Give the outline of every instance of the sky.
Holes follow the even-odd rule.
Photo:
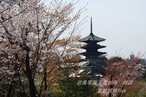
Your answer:
[[[82,26],[83,29],[80,32],[82,38],[90,34],[90,17],[92,17],[93,25],[93,32],[95,35],[106,39],[104,42],[99,43],[99,44],[107,46],[106,48],[99,50],[107,52],[107,56],[109,57],[116,56],[121,56],[125,58],[127,58],[130,54],[134,54],[140,57],[142,57],[146,58],[146,11],[146,0],[80,0],[75,6],[76,9],[80,9],[78,8],[85,6],[87,3],[86,10],[82,15],[81,13],[81,19],[87,16],[89,16],[85,19],[87,20]],[[65,2],[69,2],[73,0],[71,0],[62,0]],[[76,1],[78,0],[74,0]]]

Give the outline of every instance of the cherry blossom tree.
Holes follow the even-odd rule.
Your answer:
[[[121,97],[125,97],[125,94],[131,91],[134,87],[137,82],[137,79],[141,77],[142,75],[143,74],[139,71],[142,69],[140,62],[140,59],[139,58],[129,59],[123,59],[119,57],[114,57],[110,59],[109,59],[107,63],[108,64],[106,70],[106,75],[102,78],[101,78],[99,87],[99,91],[97,91],[104,95],[106,97],[114,97],[112,96]]]
[[[50,3],[49,8],[42,3],[38,0],[18,0],[14,1],[8,0],[2,0],[0,3],[0,62],[1,64],[0,69],[3,70],[0,74],[7,75],[0,78],[1,82],[5,79],[10,83],[9,92],[8,90],[7,96],[9,97],[12,93],[13,86],[16,80],[18,81],[24,94],[28,96],[29,93],[31,97],[43,96],[46,97],[47,95],[48,84],[47,81],[50,77],[47,77],[51,72],[57,68],[59,64],[65,63],[65,56],[69,50],[69,43],[73,38],[73,34],[79,26],[77,21],[84,9],[80,9],[76,12],[74,12],[74,6],[75,6],[74,2],[66,3],[61,2],[63,1],[58,0],[54,0]],[[55,45],[60,41],[60,36],[65,33],[68,33],[69,37],[65,44],[66,45]],[[29,92],[28,94],[24,86],[24,81],[27,81],[29,85]]]

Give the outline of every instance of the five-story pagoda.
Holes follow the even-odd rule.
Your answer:
[[[87,36],[87,37],[80,39],[80,41],[85,43],[87,44],[82,47],[80,47],[86,50],[86,52],[80,53],[86,57],[85,60],[87,60],[89,62],[87,66],[85,66],[91,69],[90,71],[90,75],[92,76],[96,76],[100,74],[101,75],[105,74],[104,73],[105,62],[106,58],[105,58],[104,54],[106,54],[106,52],[102,52],[98,51],[99,49],[107,47],[105,46],[99,45],[98,42],[106,41],[105,40],[104,38],[100,38],[100,37],[94,35],[92,31],[92,17],[91,20],[91,30],[90,35]]]

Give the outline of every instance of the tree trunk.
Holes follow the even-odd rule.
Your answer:
[[[33,75],[32,72],[31,67],[30,69],[30,64],[29,60],[30,62],[29,51],[27,49],[26,54],[26,58],[25,62],[26,68],[26,73],[29,83],[30,96],[32,97],[36,97],[36,89],[33,76],[31,75]]]
[[[112,97],[112,96],[111,90],[113,89],[113,85],[112,82],[113,76],[111,76],[110,79],[110,87],[109,92],[110,90],[108,97]]]
[[[6,97],[11,97],[11,95],[13,88],[13,84],[11,83]]]
[[[47,74],[46,70],[47,70],[45,66],[44,69],[44,97],[47,97]]]

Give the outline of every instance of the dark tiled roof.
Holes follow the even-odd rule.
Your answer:
[[[97,56],[104,54],[106,54],[106,52],[102,52],[96,51],[98,52],[91,53],[91,54],[87,52],[79,53],[86,56],[90,55]]]
[[[97,48],[95,49],[105,48],[106,46],[101,45],[97,44],[95,45],[91,45],[87,44],[89,45],[85,45],[80,48],[87,49],[91,48],[89,49]]]
[[[91,34],[86,37],[79,40],[82,42],[93,41],[99,42],[102,41],[106,41],[105,40],[104,38],[99,38],[101,37],[96,36],[92,33],[89,33]]]

